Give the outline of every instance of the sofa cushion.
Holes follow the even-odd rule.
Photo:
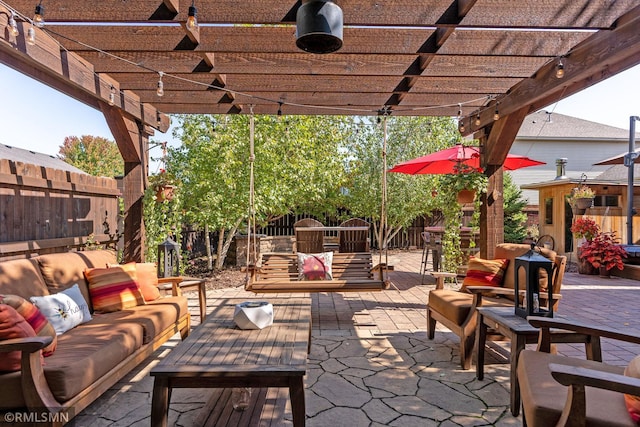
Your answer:
[[[28,322],[11,306],[4,304],[0,304],[0,340],[14,339],[19,338],[35,337],[36,333]],[[0,372],[7,372],[16,371],[21,369],[21,351],[14,351],[3,353],[0,359]]]
[[[544,427],[556,425],[566,400],[568,388],[555,381],[551,375],[549,364],[553,363],[584,367],[610,373],[622,374],[624,368],[592,361],[555,355],[529,350],[525,350],[520,353],[517,371],[522,400],[524,403],[525,415],[528,427]],[[637,426],[628,415],[622,394],[606,390],[590,387],[586,387],[586,394],[588,426],[592,427],[597,426],[607,427],[624,426]]]
[[[44,355],[46,358],[55,351],[57,343],[57,335],[54,328],[43,313],[33,304],[31,302],[20,296],[14,295],[0,295],[0,302],[8,305],[14,308],[31,326],[34,330],[37,336],[44,337],[48,336],[52,338],[52,342],[42,350]]]
[[[91,251],[60,253],[42,255],[37,258],[43,278],[50,293],[56,293],[68,288],[77,283],[84,298],[90,305],[91,312],[92,310],[90,296],[87,283],[84,276],[84,270],[88,268],[103,267],[110,263],[116,263],[116,256],[114,251],[108,250]]]
[[[507,288],[514,289],[515,285],[515,258],[519,257],[525,254],[531,249],[531,245],[523,244],[503,243],[496,246],[495,255],[494,253],[495,258],[508,259],[509,261],[504,274],[503,287]],[[543,248],[539,248],[541,254],[554,262],[557,254],[551,250]],[[540,290],[546,290],[547,286],[547,279],[545,271],[541,271],[540,278]],[[521,270],[522,277],[521,275],[519,283],[525,283],[524,271]]]
[[[486,286],[501,287],[503,281],[504,273],[509,262],[509,259],[493,259],[491,260],[483,259],[471,256],[469,260],[468,267],[465,278],[464,278],[462,287],[464,290],[468,286]]]
[[[633,421],[640,424],[640,396],[627,394],[624,394],[625,403],[628,411]],[[633,359],[625,369],[624,375],[635,378],[640,378],[640,356],[638,356]]]
[[[145,302],[136,279],[135,265],[132,263],[117,267],[105,268],[93,268],[85,270],[85,275],[89,284],[89,289],[94,310],[100,312],[111,312],[125,309],[137,306],[145,303]]]
[[[27,300],[30,296],[37,296],[48,295],[49,293],[39,267],[37,259],[20,259],[0,262],[0,293],[18,295]]]
[[[164,297],[146,304],[107,314],[106,320],[110,322],[115,320],[139,324],[144,329],[143,344],[151,342],[159,333],[176,324],[179,318],[188,314],[187,298],[182,297]],[[94,316],[94,321],[100,323],[105,315],[102,314]]]

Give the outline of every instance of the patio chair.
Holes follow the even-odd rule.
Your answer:
[[[524,350],[520,353],[517,370],[523,410],[523,424],[530,427],[555,426],[636,426],[625,404],[625,395],[640,396],[640,355],[628,365],[626,375],[624,366],[615,366],[602,362],[600,339],[602,337],[620,342],[613,344],[631,343],[640,344],[640,335],[627,334],[616,330],[561,319],[530,317],[529,322],[534,326],[540,328],[540,338],[538,351]],[[551,332],[550,328],[565,330],[588,335],[589,339],[584,358],[568,357],[550,353]],[[636,406],[636,414],[640,415],[640,407]]]
[[[433,339],[435,335],[436,322],[440,322],[458,336],[460,340],[460,361],[463,369],[470,369],[478,316],[475,308],[481,306],[514,306],[514,289],[515,276],[514,259],[526,253],[531,249],[531,245],[503,243],[496,246],[495,258],[509,260],[503,275],[503,282],[501,287],[483,286],[472,286],[467,289],[464,282],[461,290],[443,289],[443,281],[438,281],[436,289],[429,292],[427,311],[427,330],[429,339]],[[557,256],[554,251],[540,248],[542,254],[554,262],[553,273],[551,280],[552,291],[556,298],[553,302],[541,301],[541,305],[546,306],[551,303],[556,311],[566,264],[566,256]],[[501,335],[489,334],[488,339],[501,339]]]
[[[303,230],[299,230],[300,227],[324,227],[322,223],[312,218],[308,218],[297,221],[294,225],[296,244],[296,252],[309,253],[322,253],[324,250],[324,231],[321,229],[317,231]]]
[[[369,237],[369,229],[365,230],[340,230],[338,235],[339,239],[339,252],[343,253],[370,252]],[[364,220],[357,218],[352,218],[341,223],[339,227],[356,227],[363,226],[370,227],[370,223]]]

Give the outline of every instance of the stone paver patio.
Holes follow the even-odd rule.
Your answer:
[[[429,291],[434,285],[420,285],[420,251],[398,253],[389,258],[395,269],[389,276],[398,289],[372,293],[312,294],[313,331],[306,384],[307,426],[519,426],[523,422],[509,413],[509,366],[495,359],[487,360],[484,381],[475,380],[475,369],[467,371],[459,369],[458,338],[440,325],[434,341],[427,339],[425,309]],[[634,314],[640,304],[640,282],[615,277],[611,279],[566,273],[562,292],[561,313],[588,322],[640,333],[640,318]],[[147,372],[180,341],[176,336],[71,422],[77,426],[150,426],[151,393],[153,382]],[[216,425],[216,420],[207,420],[216,390],[175,390],[172,394],[169,425],[186,426]],[[287,389],[271,389],[254,394],[263,402],[260,425],[292,426]],[[639,346],[621,346],[605,341],[603,345],[604,357],[609,363],[623,365],[640,352]],[[208,305],[213,308],[218,298],[247,296],[244,290],[235,288],[208,292]],[[561,345],[558,352],[568,355],[580,354],[580,346]],[[196,294],[189,299],[195,326],[199,322]],[[264,299],[277,297],[269,294]]]

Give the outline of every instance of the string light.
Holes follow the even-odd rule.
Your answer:
[[[29,27],[27,31],[26,43],[31,46],[35,45],[36,43],[36,34],[33,25]]]
[[[556,70],[555,74],[556,78],[561,79],[563,78],[565,74],[563,62],[561,57],[559,60],[557,65],[556,66]]]
[[[164,73],[160,71],[158,74],[159,74],[159,79],[157,85],[157,92],[156,90],[157,96],[162,97],[164,94],[164,87],[162,79]]]
[[[44,14],[44,7],[42,4],[42,0],[41,0],[37,6],[36,4],[35,11],[35,12],[33,20],[34,25],[41,28],[45,25]]]
[[[466,129],[464,123],[464,121],[462,120],[460,120],[459,125],[459,129],[460,133],[464,133]]]
[[[116,91],[114,86],[112,85],[111,84],[110,91],[108,100],[108,104],[112,107],[115,103],[115,95]]]
[[[480,113],[478,112],[475,119],[474,124],[476,126],[480,126],[481,124],[481,120]]]
[[[12,36],[16,37],[20,34],[19,33],[18,27],[15,19],[15,15],[13,11],[11,11],[11,15],[10,16],[7,24],[9,32]]]
[[[500,119],[500,116],[498,106],[499,102],[496,102],[496,106],[495,111],[493,116],[493,120],[496,121]]]
[[[280,101],[278,103],[279,106],[278,107],[277,116],[279,120],[282,115],[282,107],[283,103],[284,102]]]
[[[189,7],[188,12],[188,16],[186,24],[187,29],[194,31],[198,28],[197,14],[197,10],[195,6],[194,1],[192,1],[192,5]]]

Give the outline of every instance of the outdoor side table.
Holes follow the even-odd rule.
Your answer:
[[[520,352],[524,349],[526,344],[538,343],[539,329],[532,326],[526,319],[516,315],[514,306],[507,307],[478,307],[478,319],[476,337],[476,376],[478,380],[483,380],[484,374],[484,357],[487,333],[489,327],[510,340],[510,406],[512,415],[518,417],[520,409],[520,393],[517,375],[517,363]],[[590,341],[587,335],[558,330],[551,333],[553,343],[585,343],[589,350]]]
[[[198,292],[199,305],[201,321],[202,323],[206,317],[206,282],[204,279],[188,277],[184,277],[182,282],[178,284],[175,290],[175,295],[180,296],[183,290],[191,290],[196,289]],[[159,284],[158,288],[163,291],[167,291],[172,289],[172,283]]]

